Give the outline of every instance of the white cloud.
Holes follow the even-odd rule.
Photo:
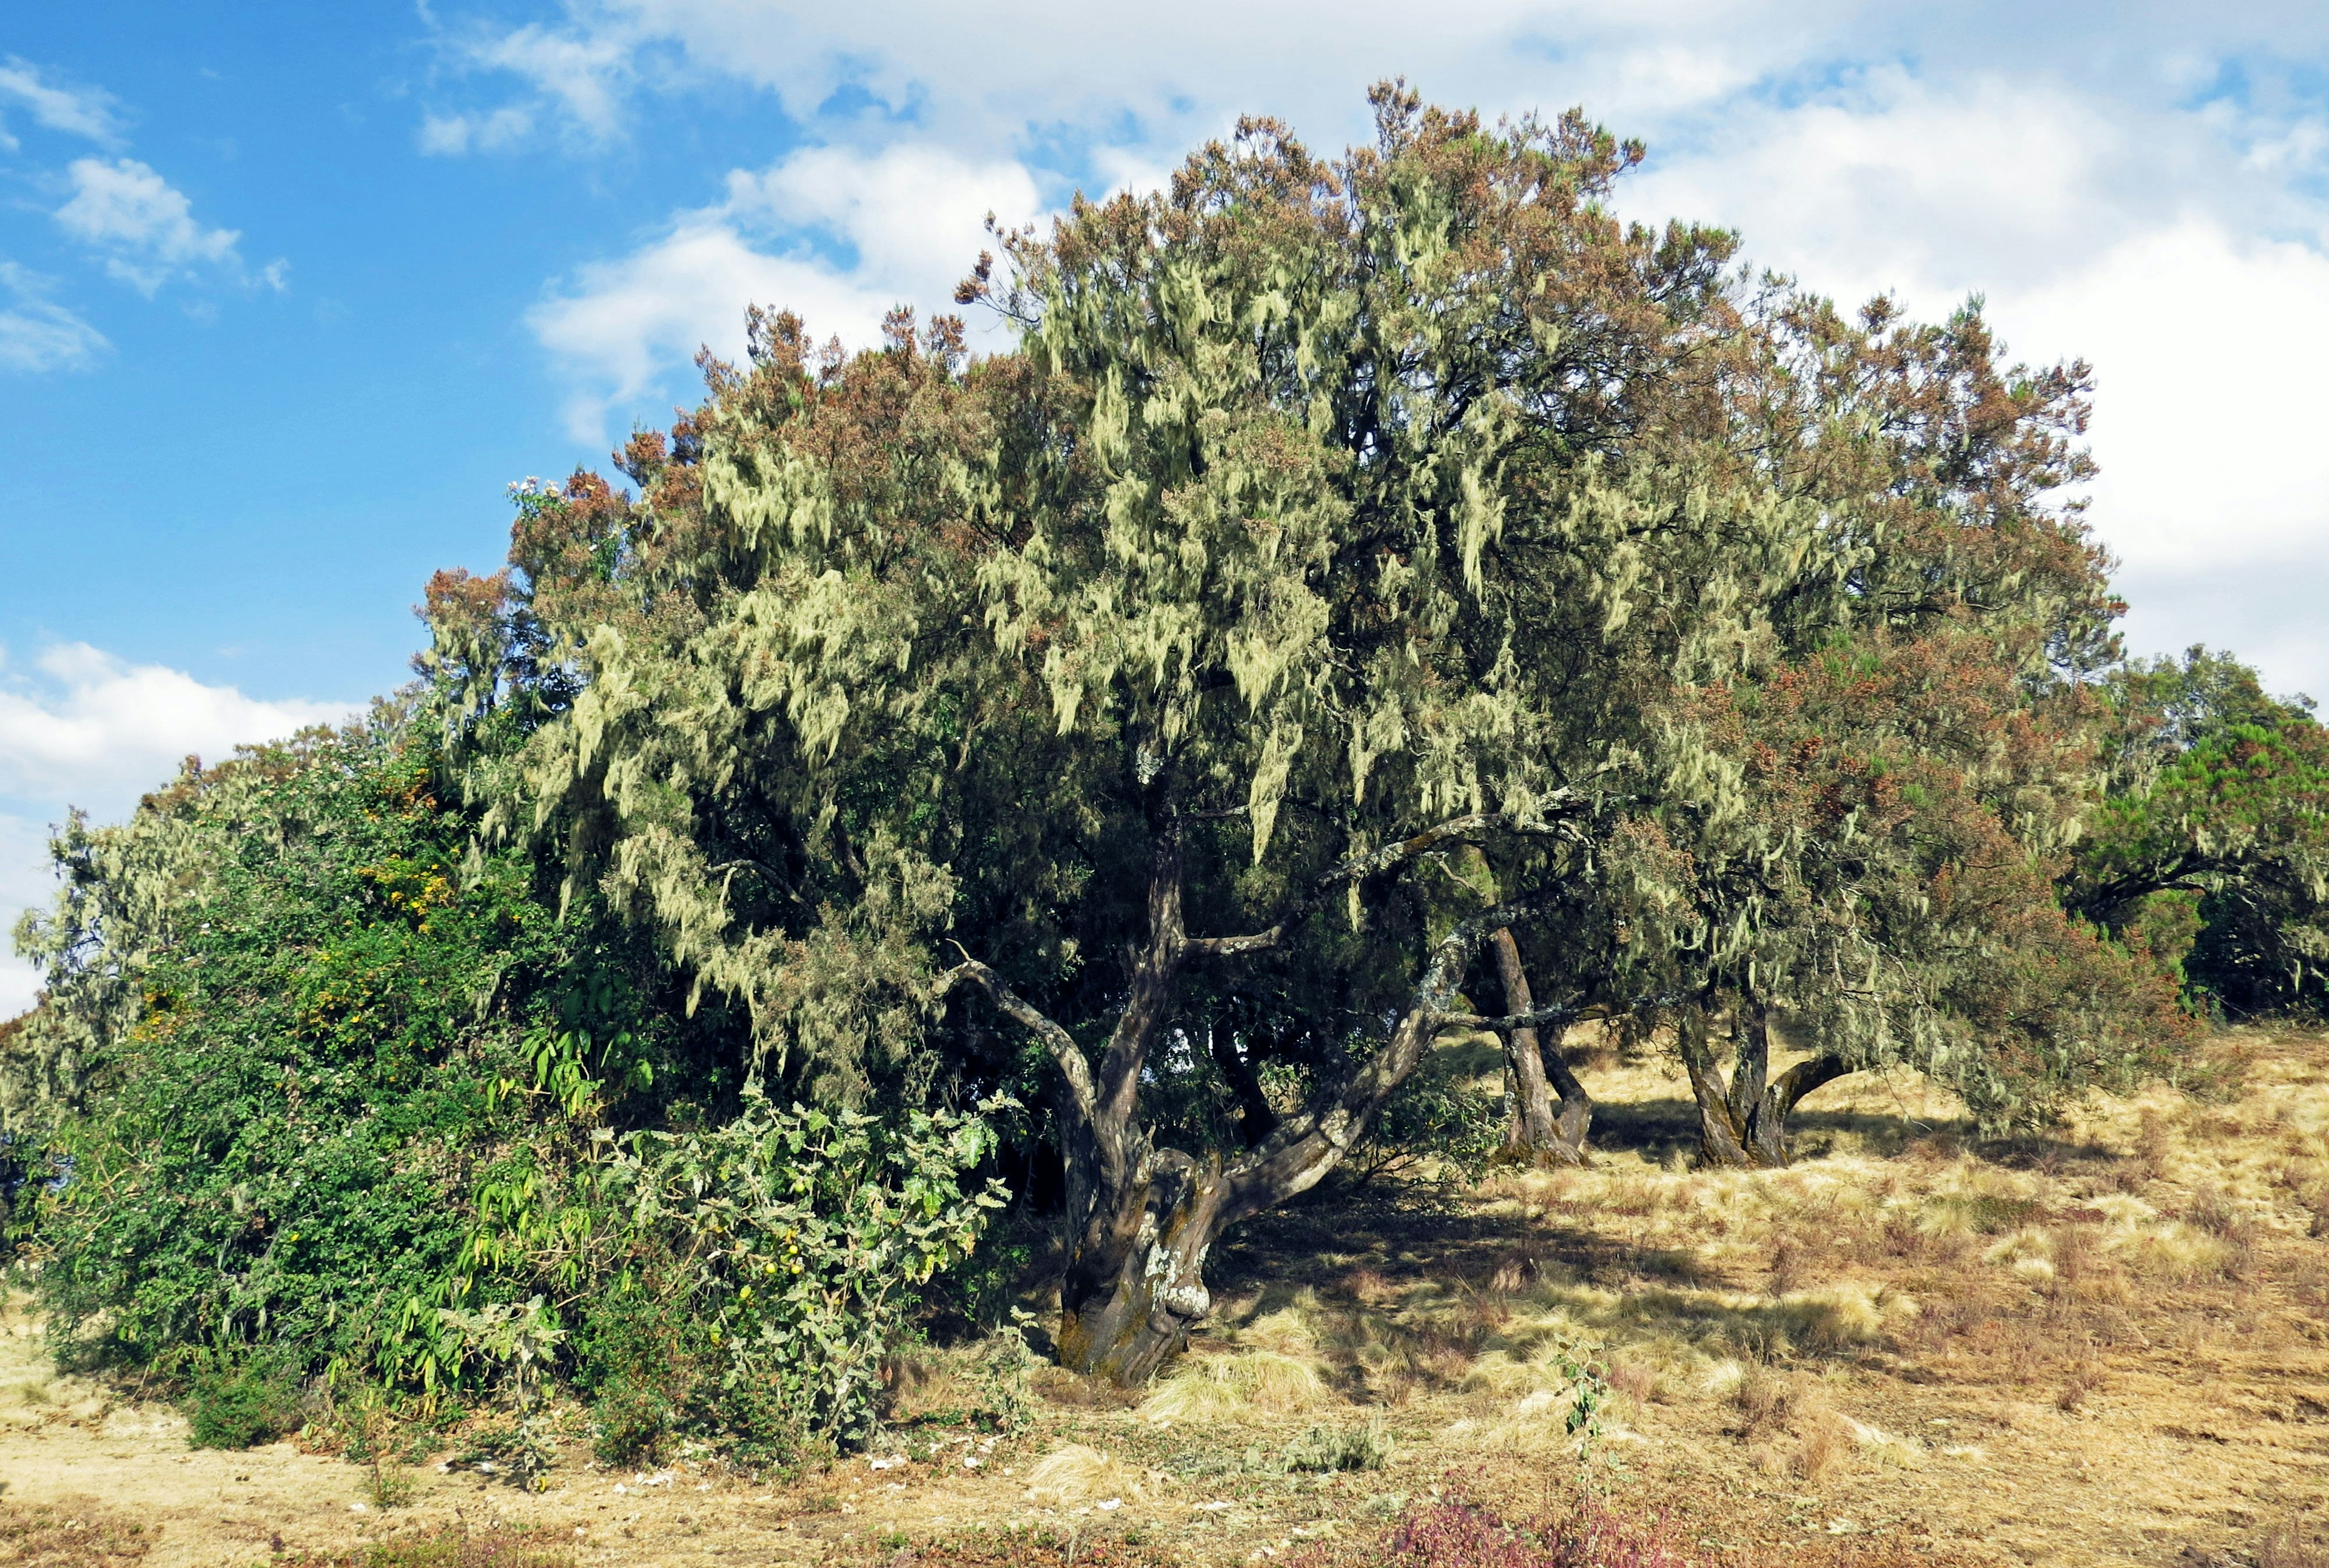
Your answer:
[[[113,99],[94,89],[71,89],[43,80],[40,68],[13,54],[0,64],[0,103],[12,103],[24,108],[39,124],[110,147],[119,141],[118,116]],[[14,140],[0,133],[0,137],[13,147]]]
[[[631,48],[622,30],[568,32],[530,25],[474,45],[473,57],[478,65],[515,72],[560,106],[575,125],[594,139],[613,136],[619,125],[618,96],[630,73]]]
[[[625,98],[634,83],[636,58],[633,30],[618,23],[608,26],[560,29],[535,24],[500,33],[489,28],[467,28],[445,42],[445,57],[458,73],[497,72],[515,77],[531,90],[527,101],[482,112],[425,111],[419,140],[422,151],[434,156],[502,150],[525,139],[546,119],[562,128],[570,143],[591,146],[612,141],[623,132]]]
[[[2298,198],[2258,184],[2258,161],[2225,158],[2205,180],[2207,144],[2166,118],[2107,105],[2059,85],[1981,77],[1943,87],[1891,70],[1864,73],[1832,95],[1743,116],[1738,139],[1666,162],[1626,198],[1643,215],[1680,212],[1740,226],[1749,254],[1848,302],[1888,289],[1927,316],[1985,293],[1989,316],[2019,358],[2086,358],[2097,373],[2090,521],[2124,563],[2130,644],[2149,652],[2202,639],[2258,659],[2280,685],[2329,694],[2329,641],[2315,629],[2329,582],[2329,392],[2312,367],[2329,362],[2329,257],[2318,245],[2242,231],[2243,221]]]
[[[83,642],[50,647],[34,660],[35,677],[0,678],[0,797],[69,799],[105,813],[125,812],[141,793],[166,780],[188,754],[217,760],[237,744],[280,738],[304,726],[343,720],[355,710],[351,704],[306,701],[275,702],[248,697],[234,687],[204,685],[189,675],[157,665],[133,666]]]
[[[533,115],[527,109],[512,105],[484,114],[426,115],[417,140],[422,153],[433,156],[461,156],[472,151],[495,151],[518,142],[533,128]]]
[[[109,345],[106,338],[86,320],[46,298],[46,282],[12,261],[0,260],[0,289],[5,289],[10,303],[0,310],[0,369],[26,373],[86,368]]]
[[[976,259],[989,211],[1009,222],[1034,216],[1042,206],[1032,177],[1015,163],[974,165],[940,150],[910,145],[869,156],[839,148],[809,148],[765,171],[731,173],[727,202],[680,216],[667,231],[623,259],[585,266],[563,290],[531,313],[536,338],[580,381],[566,409],[576,439],[598,440],[610,409],[636,401],[667,370],[706,345],[726,356],[740,352],[745,307],[756,303],[795,310],[815,333],[865,344],[892,305],[943,301]],[[854,251],[854,266],[843,267],[817,247],[817,241]]]
[[[42,978],[33,966],[15,957],[10,935],[21,912],[27,908],[46,906],[56,889],[46,853],[47,826],[33,818],[0,812],[0,1020],[7,1019],[33,1006]]]
[[[344,721],[359,705],[346,703],[259,700],[161,666],[136,666],[78,642],[49,647],[34,660],[33,672],[12,675],[0,660],[0,936],[12,929],[22,908],[45,902],[52,890],[44,848],[48,824],[62,821],[68,804],[82,806],[102,821],[126,817],[140,796],[167,781],[189,754],[219,760],[237,744],[279,739],[308,725]],[[36,981],[29,967],[11,959],[0,964],[0,1017],[29,1005]]]
[[[2195,219],[2132,236],[2079,270],[2029,292],[2008,292],[1994,302],[1994,312],[2023,345],[2082,354],[2098,366],[2094,449],[2104,472],[2094,495],[2095,517],[2129,565],[2164,570],[2242,563],[2311,553],[2323,598],[2329,599],[2329,393],[2315,368],[2329,363],[2329,256],[2301,243],[2239,238],[2212,222]]]
[[[562,119],[574,144],[598,146],[625,135],[636,95],[716,81],[739,82],[773,94],[794,121],[810,124],[840,90],[853,90],[948,146],[1010,148],[1036,132],[1051,140],[1175,151],[1245,111],[1281,115],[1325,144],[1363,128],[1363,90],[1375,80],[1403,73],[1436,97],[1477,103],[1492,112],[1561,107],[1589,94],[1599,114],[1636,118],[1710,104],[1796,61],[1866,11],[1894,32],[1881,7],[1835,0],[1648,0],[1620,9],[1595,0],[1482,0],[1436,8],[1391,0],[1266,6],[1208,0],[1171,6],[1069,6],[1053,0],[1004,0],[972,6],[919,0],[877,6],[811,4],[808,0],[563,0],[556,19],[511,28],[457,23],[441,38],[446,56],[463,74],[502,72],[522,82],[528,108]]]
[[[1750,258],[1801,270],[1806,284],[1849,300],[1890,289],[1957,298],[2084,264],[2098,240],[2124,231],[2136,215],[2117,180],[2129,127],[2087,99],[2055,86],[1990,77],[1938,87],[1893,66],[1856,73],[1837,90],[1804,101],[1745,105],[1728,117],[1727,135],[1661,159],[1623,194],[1626,210],[1654,220],[1679,214],[1740,228]]]
[[[111,250],[107,270],[150,296],[176,269],[193,263],[237,264],[237,231],[203,227],[193,218],[191,201],[145,163],[124,156],[112,162],[93,158],[77,159],[67,169],[75,193],[53,215],[60,227],[84,242]]]

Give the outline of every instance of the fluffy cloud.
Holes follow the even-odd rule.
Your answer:
[[[1035,215],[1041,205],[1032,177],[1015,163],[976,165],[931,147],[897,146],[872,157],[840,148],[809,148],[762,172],[732,172],[724,203],[679,216],[665,232],[627,257],[586,267],[530,316],[536,336],[578,382],[566,413],[577,439],[599,439],[609,411],[632,405],[666,372],[706,345],[729,356],[740,351],[743,311],[750,303],[777,306],[798,312],[816,332],[867,343],[886,310],[898,303],[944,300],[977,253],[987,213],[1011,222]]]
[[[2294,558],[2308,549],[2329,561],[2329,404],[2311,368],[2329,362],[2329,257],[2305,244],[2238,236],[2213,222],[2196,219],[2132,235],[2084,267],[2031,290],[2002,292],[1993,309],[2025,346],[2085,354],[2098,367],[2094,450],[2103,470],[2093,505],[2113,543],[2134,564],[2168,570]],[[2329,571],[2315,564],[2316,600],[2329,597]]]
[[[2329,693],[2329,647],[2310,608],[2329,596],[2329,402],[2308,367],[2329,360],[2329,257],[2314,242],[2242,231],[2258,212],[2301,212],[2301,196],[2269,184],[2292,156],[2284,146],[2211,162],[2210,140],[2167,115],[2115,109],[2062,86],[1985,77],[1941,87],[1893,69],[1859,74],[1829,92],[1746,115],[1737,146],[1709,146],[1659,166],[1627,199],[1644,215],[1677,211],[1739,226],[1756,261],[1780,267],[1846,300],[1891,290],[1928,316],[1977,293],[2012,350],[2031,361],[2083,357],[2097,370],[2097,411],[2090,443],[2103,473],[2089,495],[2091,520],[2122,562],[2134,646],[2164,649],[2202,639],[2258,658],[2281,684]]]
[[[85,157],[71,163],[67,172],[75,194],[52,214],[59,225],[76,239],[109,251],[108,270],[149,296],[176,269],[193,263],[237,266],[237,231],[204,228],[193,219],[190,200],[147,165],[124,156],[113,161]]]
[[[0,104],[13,104],[25,109],[38,124],[110,147],[119,140],[118,113],[111,97],[97,90],[67,88],[44,80],[39,67],[12,55],[0,64]],[[0,128],[0,146],[14,146],[14,140]]]
[[[86,368],[109,345],[104,336],[84,319],[46,298],[46,281],[11,261],[0,260],[0,289],[5,292],[9,304],[0,310],[0,370],[27,373]]]
[[[2129,128],[2089,99],[2061,88],[1990,78],[1937,86],[1894,66],[1857,72],[1816,96],[1742,105],[1730,116],[1725,136],[1660,158],[1622,196],[1627,210],[1655,221],[1674,213],[1740,228],[1750,257],[1800,270],[1808,283],[1849,299],[1888,289],[1961,298],[1970,279],[1989,288],[2051,275],[2089,260],[2098,238],[2115,235],[2136,218],[2119,194]]]
[[[507,70],[570,116],[578,134],[601,139],[622,129],[625,102],[636,91],[714,79],[741,81],[776,94],[793,118],[807,121],[842,88],[853,89],[953,140],[969,134],[1015,139],[1032,126],[1176,146],[1241,109],[1289,115],[1317,134],[1351,128],[1367,82],[1402,71],[1431,90],[1497,107],[1536,108],[1548,77],[1591,87],[1597,106],[1612,115],[1711,100],[1789,60],[1806,34],[1827,33],[1864,7],[1815,0],[1787,6],[1710,0],[1655,0],[1618,12],[1591,0],[1485,0],[1457,7],[1422,8],[1396,0],[1351,0],[1327,14],[1315,5],[1255,6],[1204,0],[1173,7],[1066,7],[1047,0],[962,6],[921,0],[875,8],[809,4],[806,0],[566,0],[561,19],[502,32],[454,30],[447,45],[466,67]]]
[[[11,929],[23,908],[45,902],[52,886],[44,860],[48,824],[63,820],[68,804],[82,806],[102,820],[125,817],[143,793],[167,780],[188,754],[217,760],[237,744],[278,739],[308,725],[345,720],[356,705],[344,703],[259,700],[160,666],[133,666],[83,643],[51,647],[37,657],[31,671],[14,675],[0,661],[0,933]],[[32,970],[13,957],[0,963],[0,1017],[28,1006],[36,982]]]
[[[33,675],[10,677],[0,666],[0,797],[70,799],[107,814],[125,812],[141,793],[167,779],[185,756],[222,757],[236,744],[278,739],[305,726],[344,720],[354,710],[350,704],[305,701],[276,702],[248,697],[232,686],[207,685],[184,673],[159,666],[133,666],[85,643],[53,646],[36,657]]]

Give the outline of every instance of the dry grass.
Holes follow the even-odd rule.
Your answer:
[[[11,1568],[109,1568],[143,1562],[155,1544],[155,1537],[143,1524],[91,1498],[26,1507],[0,1505],[0,1563]]]
[[[1154,1478],[1101,1451],[1080,1443],[1067,1443],[1047,1455],[1030,1470],[1024,1495],[1031,1501],[1052,1507],[1070,1507],[1089,1502],[1110,1506],[1143,1497],[1161,1485],[1161,1478]]]
[[[1310,1412],[1327,1403],[1328,1392],[1317,1364],[1282,1352],[1258,1349],[1188,1356],[1139,1407],[1151,1422],[1211,1424],[1243,1424],[1258,1418]]]
[[[2043,1137],[1986,1144],[1946,1098],[1907,1080],[1846,1079],[1800,1112],[1799,1161],[1785,1172],[1696,1171],[1687,1090],[1662,1063],[1605,1059],[1585,1072],[1601,1103],[1592,1168],[1499,1172],[1476,1186],[1411,1182],[1318,1195],[1242,1227],[1216,1250],[1212,1279],[1221,1309],[1164,1379],[1135,1394],[1040,1368],[1034,1430],[1017,1437],[967,1437],[966,1361],[941,1349],[892,1368],[893,1445],[786,1486],[686,1468],[670,1485],[620,1494],[576,1451],[541,1497],[492,1494],[514,1525],[573,1535],[577,1563],[887,1564],[896,1560],[1244,1565],[1310,1550],[1324,1563],[1381,1561],[1381,1532],[1457,1477],[1476,1496],[1532,1516],[1580,1478],[1580,1449],[1618,1507],[1674,1515],[1703,1568],[1719,1563],[2231,1563],[2308,1568],[2324,1561],[2319,1528],[2278,1510],[2329,1493],[2329,1261],[2315,1234],[2329,1212],[2329,1038],[2248,1039],[2246,1079],[2207,1104],[2166,1089],[2087,1106]],[[44,1505],[100,1486],[111,1453],[137,1449],[149,1497],[198,1497],[164,1528],[172,1541],[238,1497],[222,1469],[256,1458],[185,1454],[182,1436],[46,1371],[33,1338],[0,1333],[0,1461],[13,1478],[40,1451],[58,1455]],[[321,1497],[302,1518],[348,1531],[360,1475],[287,1453],[276,1497]],[[482,1507],[431,1471],[393,1529],[425,1542],[456,1501]],[[264,1531],[184,1561],[257,1562]],[[1601,1393],[1592,1445],[1570,1429],[1581,1388]],[[1367,1468],[1338,1468],[1350,1435],[1366,1433]],[[354,1543],[316,1561],[368,1562]]]
[[[2329,1534],[2314,1522],[2290,1521],[2269,1531],[2256,1544],[2255,1561],[2257,1568],[2329,1568]]]

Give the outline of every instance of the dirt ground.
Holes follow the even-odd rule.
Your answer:
[[[2209,1099],[2166,1089],[2093,1105],[2047,1138],[1983,1145],[1947,1101],[1909,1081],[1845,1080],[1799,1114],[1800,1159],[1785,1173],[1693,1171],[1683,1082],[1657,1063],[1589,1062],[1583,1076],[1603,1100],[1591,1170],[1495,1174],[1475,1185],[1384,1179],[1255,1222],[1225,1244],[1212,1270],[1222,1309],[1176,1372],[1136,1395],[1039,1369],[1028,1431],[991,1439],[960,1419],[975,1395],[966,1355],[937,1350],[903,1368],[891,1436],[868,1453],[780,1487],[678,1456],[654,1472],[599,1468],[578,1440],[537,1494],[436,1455],[401,1471],[410,1498],[380,1507],[371,1469],[288,1442],[243,1452],[193,1451],[174,1411],[55,1373],[21,1311],[0,1327],[0,1563],[253,1564],[333,1556],[443,1529],[520,1529],[552,1562],[665,1564],[863,1563],[1123,1559],[1227,1565],[1305,1554],[1359,1563],[1402,1509],[1451,1484],[1516,1507],[1559,1503],[1586,1478],[1623,1509],[1664,1510],[1702,1563],[2254,1564],[2268,1530],[2317,1523],[2329,1499],[2329,1038],[2245,1033],[2227,1038],[2239,1084]],[[1599,1438],[1581,1468],[1568,1419],[1588,1360],[1608,1375]],[[1372,1468],[1306,1474],[1287,1456],[1339,1450]]]

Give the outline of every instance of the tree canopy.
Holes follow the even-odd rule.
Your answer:
[[[1908,1059],[2004,1118],[2154,1063],[2182,1037],[2171,985],[2060,907],[2052,884],[2095,771],[2082,677],[2109,649],[2106,564],[2055,489],[2083,476],[2084,370],[2004,364],[1976,314],[1919,327],[1879,301],[1853,322],[1784,285],[1735,276],[1726,232],[1622,224],[1603,203],[1639,153],[1575,116],[1493,129],[1383,89],[1375,144],[1323,161],[1268,121],[1193,156],[1165,192],[1080,206],[1048,232],[1007,233],[959,293],[1018,325],[1018,351],[972,362],[954,320],[894,316],[880,351],[817,351],[794,317],[756,315],[747,366],[707,365],[713,398],[679,430],[627,449],[636,501],[589,476],[526,496],[509,579],[444,586],[438,665],[476,695],[510,683],[544,718],[471,775],[496,825],[556,848],[570,879],[649,925],[700,985],[746,1010],[762,1061],[841,1100],[1054,1083],[1072,1239],[1061,1345],[1080,1365],[1140,1376],[1206,1307],[1202,1259],[1220,1228],[1325,1176],[1451,1024],[1550,1032],[1586,1010],[1637,1020],[1728,1011],[1744,1043],[1730,1084],[1709,1079],[1710,1153],[1782,1158],[1785,1105],[1766,1099],[1759,1018],[1777,1005],[1834,1073]],[[1268,1058],[1297,1068],[1307,1097],[1240,1147],[1150,1119],[1161,1053],[1197,1038],[1233,1080]],[[1492,1016],[1470,1004],[1491,955],[1521,1007]]]

